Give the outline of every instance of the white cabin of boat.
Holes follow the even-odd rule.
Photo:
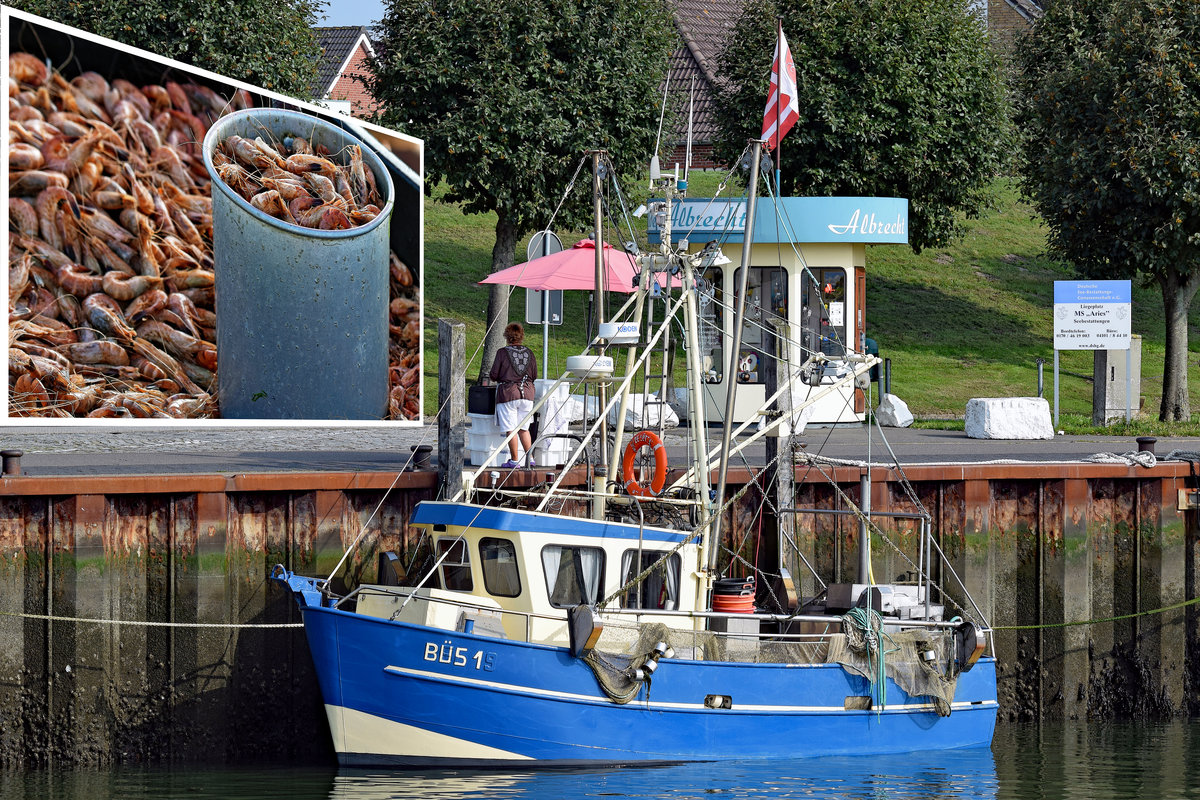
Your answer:
[[[567,610],[582,603],[596,607],[665,555],[670,556],[644,580],[621,593],[608,607],[645,610],[640,622],[663,622],[675,628],[704,629],[704,618],[654,615],[655,610],[694,612],[703,602],[706,588],[697,569],[700,559],[698,538],[689,541],[687,532],[527,511],[459,503],[427,501],[418,505],[409,524],[417,533],[429,536],[440,565],[422,587],[364,586],[359,590],[357,610],[360,614],[448,630],[465,631],[540,644],[564,646],[568,645]]]

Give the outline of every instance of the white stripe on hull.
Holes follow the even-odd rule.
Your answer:
[[[533,759],[527,756],[483,745],[466,740],[433,732],[351,709],[327,704],[326,709],[335,751],[339,753],[361,753],[412,758],[451,758],[467,760],[501,760],[524,761]]]
[[[389,665],[383,671],[393,674],[448,683],[505,691],[546,698],[606,705],[613,704],[606,698],[594,695],[584,695],[456,676]],[[768,713],[863,713],[860,711],[848,711],[842,706],[758,705],[738,704],[735,709],[742,712]],[[637,702],[637,708],[657,710],[706,710],[704,703]],[[933,703],[888,704],[886,711],[911,713],[936,711]],[[976,706],[984,708],[999,706],[996,701],[973,703],[968,700],[951,703],[952,710],[968,709]]]

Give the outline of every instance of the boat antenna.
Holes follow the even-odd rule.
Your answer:
[[[668,72],[664,83],[663,98],[660,111],[660,117],[654,150],[650,163],[650,189],[653,190],[655,181],[661,178],[659,155],[658,154],[661,141],[662,128],[664,119],[670,80],[670,73]]]
[[[684,180],[687,181],[690,170],[690,166],[692,155],[693,131],[694,107],[695,83],[695,76],[693,75],[691,80],[691,84],[689,100],[688,123],[687,138],[684,169]]]
[[[730,349],[729,382],[726,399],[716,499],[719,508],[726,490],[729,455],[733,425],[737,367],[741,345],[745,311],[745,301],[747,290],[756,206],[758,174],[760,169],[763,140],[752,140],[749,154],[750,174],[747,195],[747,211],[742,249],[742,259],[733,324],[733,341]],[[722,514],[718,513],[714,515],[712,540],[709,552],[709,572],[715,572],[719,550]]]

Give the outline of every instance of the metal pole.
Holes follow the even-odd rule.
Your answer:
[[[715,570],[719,548],[722,515],[719,510],[724,501],[732,430],[734,423],[734,408],[737,371],[744,319],[745,302],[751,258],[758,178],[763,143],[760,139],[752,142],[751,172],[748,189],[747,214],[743,239],[741,272],[737,293],[727,376],[728,384],[725,413],[722,420],[723,430],[716,499],[718,513],[715,515],[709,559],[709,571]]]
[[[1059,351],[1055,347],[1054,352],[1053,382],[1054,380],[1054,426],[1056,430],[1059,423]]]
[[[871,483],[869,474],[864,474],[860,479],[860,508],[863,515],[860,519],[860,535],[859,584],[869,584],[871,562],[870,529],[869,525],[871,501],[870,495],[871,491]]]
[[[592,185],[595,234],[595,289],[594,293],[596,314],[596,331],[605,320],[605,306],[602,222],[602,203],[600,169],[602,150],[592,150],[593,181]],[[600,467],[602,471],[602,480],[606,481],[609,463],[607,418],[601,420],[599,435]],[[604,408],[607,402],[607,392],[605,384],[600,383],[597,389],[599,408]]]
[[[780,46],[782,42],[782,15],[777,20],[777,54],[779,58],[777,64],[778,68],[776,76],[777,88],[776,97],[775,164],[776,190],[777,194],[781,192],[781,135],[780,130],[781,116],[782,84],[783,72],[786,66],[783,59],[784,55]]]
[[[1040,398],[1044,396],[1044,366],[1045,360],[1041,358],[1036,359],[1037,367],[1037,396]]]
[[[549,324],[550,290],[546,289],[542,293],[542,314],[543,336],[543,369],[541,375],[544,380],[548,375]],[[548,228],[541,241],[541,257],[549,256],[549,249],[550,233]]]
[[[884,394],[891,394],[891,363],[890,358],[884,358]]]
[[[544,380],[548,375],[549,326],[550,290],[547,289],[542,292],[542,306],[543,348],[543,367],[541,376]]]
[[[1125,416],[1125,421],[1128,425],[1131,421],[1131,402],[1132,380],[1131,372],[1132,366],[1131,352],[1132,348],[1126,348],[1126,358],[1125,369],[1126,373],[1125,392],[1126,403]]]

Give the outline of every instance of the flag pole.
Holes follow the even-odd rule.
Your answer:
[[[783,73],[786,67],[782,50],[782,16],[777,16],[777,40],[776,51],[778,55],[778,64],[776,102],[776,127],[775,136],[776,140],[775,161],[776,193],[778,197],[781,192],[780,182],[781,178],[781,137],[780,133],[781,117],[780,109],[782,98]]]

